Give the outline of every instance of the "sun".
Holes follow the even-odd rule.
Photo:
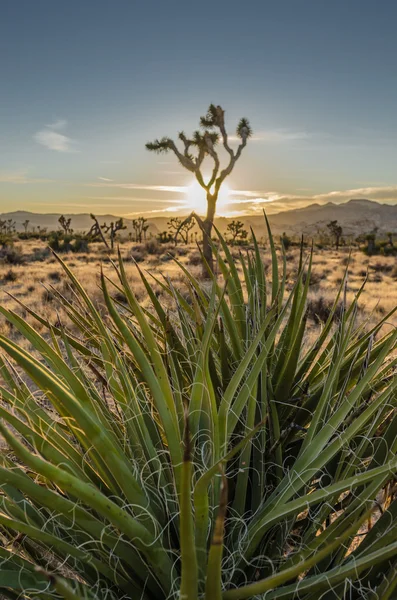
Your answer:
[[[190,185],[187,186],[187,198],[188,204],[190,209],[196,212],[201,215],[205,215],[207,208],[206,192],[199,184],[197,181],[193,181]],[[217,209],[221,208],[221,207],[226,205],[228,202],[230,191],[229,187],[224,183],[221,187],[218,197],[217,202]]]

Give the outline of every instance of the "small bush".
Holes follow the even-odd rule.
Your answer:
[[[32,253],[30,256],[30,261],[35,262],[43,262],[47,260],[50,254],[50,250],[48,247],[42,248],[36,247],[38,248],[33,248]]]
[[[385,263],[377,262],[372,267],[374,271],[384,273],[390,273],[393,269],[393,265],[389,263]]]
[[[53,271],[48,273],[48,277],[51,281],[55,282],[59,282],[61,279],[61,273],[58,271]]]
[[[322,296],[310,299],[307,304],[307,317],[312,320],[317,324],[325,323],[328,319],[332,311],[333,301],[327,300]],[[337,319],[340,313],[341,305],[334,315]]]
[[[130,252],[130,258],[134,261],[138,263],[142,262],[145,260],[145,256],[142,251],[141,251],[137,249],[132,249]]]
[[[54,293],[50,290],[49,289],[45,289],[42,294],[42,300],[43,304],[48,304],[53,302],[55,298],[55,297]]]
[[[163,251],[158,240],[154,238],[147,240],[144,244],[144,248],[148,254],[154,255],[161,254]]]
[[[18,276],[16,272],[11,269],[4,274],[3,279],[6,282],[14,282],[17,280]]]
[[[188,258],[188,264],[194,266],[202,265],[202,258],[200,253],[198,252],[194,252],[190,254]]]
[[[25,258],[21,250],[12,246],[6,246],[0,249],[0,261],[1,261],[7,264],[14,265],[21,265],[25,262]]]

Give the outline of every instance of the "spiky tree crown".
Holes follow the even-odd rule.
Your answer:
[[[225,111],[218,105],[210,104],[206,114],[200,118],[200,129],[195,131],[190,138],[182,130],[178,134],[178,138],[184,144],[181,152],[171,138],[165,137],[146,143],[147,150],[161,154],[172,150],[180,162],[186,169],[195,174],[197,181],[208,192],[214,186],[216,196],[223,181],[232,171],[248,140],[252,135],[252,129],[247,118],[243,118],[238,122],[236,133],[241,142],[235,152],[229,145],[225,123]],[[214,162],[212,174],[209,180],[205,182],[201,170],[202,164],[206,156],[210,156]],[[229,164],[221,170],[219,157],[215,147],[221,141],[229,157]],[[193,148],[197,152],[192,152]]]
[[[236,129],[236,133],[239,138],[243,140],[252,137],[253,131],[247,118],[241,118]]]

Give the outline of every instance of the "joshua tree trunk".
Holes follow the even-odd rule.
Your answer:
[[[214,265],[213,254],[211,246],[211,237],[212,229],[214,222],[215,212],[216,208],[217,194],[211,194],[209,191],[207,194],[207,212],[206,217],[203,223],[203,255],[211,271],[214,272]],[[206,266],[204,264],[203,273],[204,276],[208,277]]]

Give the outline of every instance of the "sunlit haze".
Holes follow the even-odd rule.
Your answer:
[[[272,2],[203,1],[193,10],[192,4],[180,0],[143,2],[96,0],[57,2],[50,0],[16,0],[2,4],[0,24],[1,45],[0,174],[0,212],[23,210],[45,213],[59,212],[157,216],[183,215],[192,210],[205,212],[205,193],[171,153],[157,156],[145,150],[145,142],[166,135],[176,140],[179,130],[192,134],[211,101],[226,109],[226,124],[235,148],[235,127],[240,117],[248,117],[255,133],[221,192],[216,211],[220,215],[260,214],[265,206],[269,213],[316,203],[343,202],[353,198],[366,198],[388,203],[397,203],[397,115],[397,82],[395,75],[397,5],[392,2],[377,3],[367,0],[321,2],[317,0]]]

